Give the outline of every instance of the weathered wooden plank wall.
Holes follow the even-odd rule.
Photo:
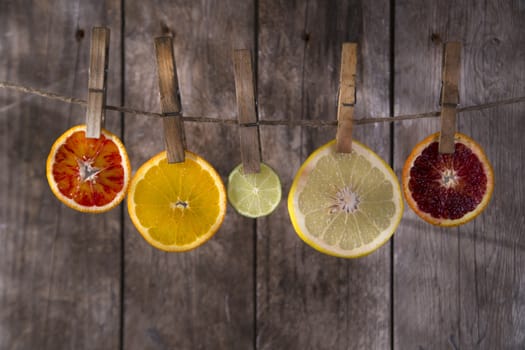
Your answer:
[[[482,216],[459,228],[441,229],[426,225],[410,211],[406,212],[394,240],[395,253],[394,270],[394,332],[395,348],[402,349],[525,349],[525,327],[523,236],[523,220],[525,187],[515,180],[525,169],[525,154],[520,135],[525,129],[525,105],[521,104],[464,114],[459,118],[459,131],[471,136],[483,146],[494,166],[496,186],[492,202]],[[459,40],[463,42],[460,90],[460,103],[465,106],[525,95],[525,37],[520,29],[525,23],[525,4],[521,1],[495,1],[469,1],[452,2],[414,1],[396,1],[394,100],[396,114],[414,113],[438,109],[441,73],[442,41]],[[428,134],[440,130],[436,122],[409,122],[395,125],[395,168],[398,175],[412,147]]]
[[[63,206],[50,194],[45,175],[45,163],[49,150],[55,139],[69,127],[83,122],[84,109],[29,96],[0,91],[0,349],[114,349],[119,347],[121,218],[119,209],[103,215],[83,215]],[[120,1],[108,1],[101,3],[58,1],[28,1],[0,1],[0,78],[69,95],[86,98],[90,29],[94,24],[111,26],[110,61],[108,103],[120,104],[121,43],[120,39],[121,17]],[[107,118],[107,127],[118,134],[120,130],[120,115],[111,113]]]
[[[375,254],[358,261],[341,260],[320,254],[304,244],[294,232],[289,220],[285,200],[277,212],[258,222],[257,238],[257,349],[293,348],[330,349],[384,349],[390,346],[390,248],[387,244]],[[328,1],[291,2],[260,0],[259,5],[259,109],[261,119],[314,119],[333,120],[336,115],[336,103],[339,75],[341,43],[350,40],[358,41],[361,49],[358,60],[359,82],[356,110],[357,115],[389,115],[389,2],[380,0],[370,2],[350,1]],[[288,192],[295,173],[301,164],[312,151],[335,137],[335,129],[306,130],[269,127],[262,130],[263,158],[278,171],[283,180],[284,193]],[[355,138],[366,142],[387,160],[390,152],[390,133],[388,125],[356,127]]]
[[[213,239],[199,249],[183,254],[172,254],[161,252],[149,246],[137,232],[129,220],[125,221],[124,349],[215,349],[249,348],[253,343],[253,285],[253,249],[254,227],[251,221],[235,214],[231,207],[222,227]],[[232,48],[254,48],[254,9],[252,1],[209,1],[202,3],[190,1],[157,1],[154,5],[148,2],[127,0],[125,12],[126,33],[125,52],[125,102],[132,106],[160,111],[157,76],[154,58],[153,37],[165,34],[173,34],[183,113],[188,115],[234,118],[236,113],[232,58]],[[227,126],[186,124],[188,149],[201,155],[215,166],[224,179],[240,160],[237,129]],[[157,120],[129,118],[125,124],[125,139],[134,169],[163,149],[161,121]]]
[[[522,235],[525,187],[518,178],[525,168],[525,153],[519,138],[525,130],[524,105],[519,104],[461,115],[458,128],[481,142],[494,164],[496,183],[494,198],[484,215],[459,229],[438,229],[423,223],[408,208],[393,241],[366,258],[350,261],[328,257],[309,248],[293,233],[284,200],[273,215],[256,221],[242,218],[230,207],[224,225],[213,239],[195,251],[182,254],[167,254],[149,247],[136,231],[123,208],[95,216],[78,214],[60,205],[47,188],[44,167],[48,151],[55,138],[68,127],[83,122],[84,109],[0,89],[0,349],[525,349],[525,273],[522,267],[525,243]],[[525,94],[525,6],[522,1],[420,1],[410,0],[280,1],[276,0],[170,1],[111,0],[94,4],[59,0],[33,1],[0,1],[0,78],[77,97],[86,97],[90,27],[97,24],[112,27],[108,103],[160,111],[153,45],[155,35],[173,34],[184,115],[233,118],[236,111],[231,49],[251,48],[257,70],[260,119],[334,119],[341,43],[348,40],[359,42],[357,118],[438,110],[443,40],[464,41],[461,83],[461,105],[471,105]],[[264,126],[261,131],[263,159],[281,174],[285,197],[296,170],[312,150],[334,137],[335,128],[311,129]],[[393,164],[398,174],[414,143],[438,129],[437,121],[419,121],[355,127],[355,136]],[[188,146],[215,165],[224,179],[239,160],[237,127],[186,122]],[[134,169],[163,148],[160,120],[109,113],[106,126],[124,138]]]

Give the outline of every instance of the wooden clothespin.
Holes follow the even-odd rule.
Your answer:
[[[441,128],[439,144],[439,153],[446,154],[454,153],[455,148],[454,137],[456,130],[456,109],[459,102],[459,90],[458,86],[460,71],[461,42],[447,42],[445,45],[442,74],[441,109]]]
[[[354,108],[356,97],[355,80],[357,60],[357,43],[344,43],[342,47],[340,73],[339,92],[337,112],[338,127],[337,128],[336,141],[337,145],[336,150],[339,153],[350,153],[352,150],[352,128]]]
[[[99,27],[93,27],[91,36],[90,61],[88,83],[88,93],[86,119],[86,138],[100,138],[101,129],[104,125],[106,96],[106,83],[107,75],[110,32],[109,28]]]
[[[173,44],[172,37],[167,36],[155,38],[155,45],[158,73],[160,98],[163,123],[164,137],[168,163],[177,163],[184,162],[185,158],[185,136],[179,93],[178,81],[174,56],[173,51]]]
[[[234,50],[233,55],[234,71],[236,92],[240,140],[241,156],[243,167],[243,171],[247,174],[260,172],[260,163],[261,161],[259,131],[255,101],[254,78],[250,50]]]

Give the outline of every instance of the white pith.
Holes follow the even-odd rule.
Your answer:
[[[121,157],[121,165],[123,169],[123,180],[124,188],[112,201],[102,206],[96,206],[90,207],[81,205],[74,200],[62,194],[59,189],[57,182],[48,178],[48,182],[53,193],[66,205],[71,208],[85,212],[92,213],[102,213],[114,207],[117,203],[121,202],[127,193],[126,189],[130,180],[130,164],[123,144],[117,136],[104,129],[101,131],[105,138],[113,142],[119,150],[119,153]],[[86,130],[85,125],[78,125],[71,128],[61,136],[62,142],[56,141],[51,148],[50,153],[46,162],[46,168],[47,174],[52,174],[56,155],[59,149],[66,141],[70,136],[77,132]],[[97,168],[93,167],[89,169],[89,174],[85,173],[84,176],[88,182],[96,179],[96,177],[103,169],[98,170]],[[79,164],[79,171],[82,171],[80,166]]]
[[[189,202],[179,199],[178,200],[172,203],[170,203],[170,208],[174,210],[177,209],[185,210],[190,208]]]
[[[242,164],[240,164],[233,169],[228,178],[228,198],[231,204],[237,212],[244,216],[252,218],[256,218],[269,215],[280,203],[282,192],[280,180],[278,176],[272,168],[264,163],[260,163],[261,169],[257,180],[253,179],[249,180],[242,170]],[[273,184],[270,188],[267,183]],[[246,203],[252,203],[251,207]],[[252,207],[255,202],[256,208]],[[264,178],[259,178],[265,174]]]
[[[441,172],[441,177],[440,182],[441,186],[442,186],[448,189],[449,188],[454,188],[459,183],[459,179],[460,179],[455,170],[451,168],[447,168]]]
[[[418,209],[418,204],[414,198],[412,192],[408,190],[408,184],[411,178],[408,174],[413,167],[416,160],[431,143],[439,140],[439,133],[435,133],[419,143],[412,151],[409,164],[405,164],[403,172],[403,186],[405,195],[408,203],[417,215],[427,222],[436,225],[446,227],[451,227],[464,224],[472,220],[480,214],[487,206],[491,198],[494,185],[494,179],[492,167],[481,146],[464,134],[458,133],[455,134],[455,143],[460,143],[469,149],[473,151],[483,165],[484,172],[487,178],[487,189],[481,201],[477,206],[476,210],[471,211],[467,213],[460,219],[453,219],[437,218],[426,212]],[[456,174],[452,174],[457,176],[457,180],[461,180],[461,177]],[[438,182],[443,185],[443,177]]]
[[[93,160],[87,160],[77,159],[77,162],[79,170],[79,174],[80,178],[83,182],[87,181],[95,183],[98,175],[103,169],[93,167]]]
[[[306,216],[299,209],[299,197],[307,183],[309,173],[313,171],[320,159],[329,154],[335,153],[335,142],[333,141],[328,144],[315,151],[303,165],[296,176],[290,193],[288,205],[289,211],[296,231],[303,240],[317,249],[325,253],[341,257],[352,258],[366,255],[372,252],[387,241],[392,235],[400,222],[403,211],[403,204],[400,187],[396,176],[384,161],[374,153],[372,157],[370,155],[371,150],[357,142],[353,142],[352,147],[352,151],[365,157],[369,162],[371,166],[380,169],[384,176],[394,187],[392,201],[396,207],[395,212],[391,219],[389,226],[385,229],[372,241],[357,248],[349,249],[345,249],[341,248],[337,245],[329,245],[324,241],[310,234],[305,222]],[[337,193],[344,194],[340,189]],[[341,210],[338,215],[344,214]],[[360,208],[357,204],[356,211]]]
[[[137,215],[137,206],[134,196],[137,185],[145,179],[147,173],[155,166],[159,166],[161,162],[167,162],[166,152],[164,151],[153,157],[139,168],[132,179],[130,185],[128,199],[128,210],[131,220],[144,239],[156,248],[169,252],[180,251],[187,251],[195,248],[199,246],[204,242],[210,239],[221,226],[226,210],[226,198],[224,186],[219,175],[213,167],[205,160],[193,153],[188,151],[185,152],[185,158],[199,164],[202,170],[207,172],[215,180],[218,187],[222,187],[222,192],[220,189],[218,199],[220,210],[215,221],[208,230],[209,235],[204,235],[199,237],[191,243],[184,245],[166,245],[155,240],[149,234],[150,227],[143,226],[141,221]],[[178,200],[170,204],[172,209],[178,205],[183,207],[182,202],[187,204],[187,208],[178,208],[182,210],[188,209],[190,205],[189,201],[182,200]]]
[[[345,188],[339,189],[333,197],[333,204],[330,208],[330,213],[335,213],[339,212],[352,213],[356,211],[360,202],[359,194],[355,192],[347,185]]]

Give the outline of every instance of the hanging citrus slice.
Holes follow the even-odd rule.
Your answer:
[[[402,176],[405,197],[409,205],[417,215],[429,223],[441,226],[455,226],[463,224],[473,219],[483,211],[491,198],[494,182],[492,168],[481,147],[473,140],[465,135],[459,133],[455,133],[455,150],[453,154],[440,154],[438,150],[439,132],[426,138],[415,147],[405,163]]]
[[[400,222],[403,211],[403,203],[399,184],[395,175],[389,166],[371,150],[357,141],[353,141],[351,153],[336,153],[336,145],[334,140],[317,149],[302,165],[295,177],[288,198],[288,207],[292,223],[297,233],[307,244],[320,251],[337,257],[354,258],[369,254],[377,249],[391,237]]]
[[[132,222],[145,240],[153,246],[164,251],[180,252],[193,249],[203,244],[213,236],[222,224],[226,211],[226,192],[220,176],[210,164],[200,157],[186,150],[184,163],[167,164],[166,152],[162,152],[149,160],[138,169],[131,182],[128,197],[128,209]]]
[[[267,164],[260,163],[260,173],[246,174],[243,171],[242,164],[238,165],[230,174],[228,180],[228,197],[231,204],[239,214],[247,217],[254,218],[265,216],[273,212],[278,205],[281,199],[281,185],[279,177]]]
[[[131,173],[129,160],[124,146],[117,136],[103,129],[99,139],[85,138],[85,125],[80,125],[72,128],[63,133],[54,143],[47,159],[46,168],[47,179],[52,191],[59,200],[71,208],[82,212],[99,213],[108,211],[120,203],[125,197]]]

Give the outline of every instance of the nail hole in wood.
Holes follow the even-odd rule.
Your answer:
[[[437,45],[441,45],[442,44],[442,40],[439,34],[435,33],[432,33],[430,37],[431,42]]]
[[[310,33],[306,32],[303,32],[302,36],[301,37],[303,41],[308,42],[310,39]]]
[[[77,42],[79,42],[84,38],[85,34],[85,33],[83,29],[78,29],[75,34],[75,38]]]
[[[174,33],[173,32],[166,23],[162,22],[160,22],[160,24],[162,35],[168,35],[174,37]]]

